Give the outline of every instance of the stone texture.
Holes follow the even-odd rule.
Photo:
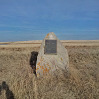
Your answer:
[[[68,71],[69,67],[69,62],[68,53],[66,49],[62,44],[60,41],[53,32],[49,32],[51,33],[48,33],[42,42],[38,55],[37,59],[36,70],[37,77],[47,75],[53,75],[55,74],[56,76],[56,71],[59,70],[63,71],[62,70]],[[45,45],[45,40],[57,40],[57,47],[56,45],[57,49],[57,53],[55,54],[46,54],[44,53]]]

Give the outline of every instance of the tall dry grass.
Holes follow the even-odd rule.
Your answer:
[[[99,47],[88,47],[72,46],[70,47],[66,47],[68,51],[69,55],[70,65],[70,72],[66,73],[65,71],[63,74],[56,76],[52,77],[36,78],[31,68],[30,64],[31,52],[34,51],[39,51],[39,47],[37,48],[6,48],[0,49],[0,82],[1,90],[2,88],[2,82],[5,81],[8,86],[10,91],[12,91],[13,95],[14,95],[14,99],[99,99]],[[6,90],[2,90],[1,93],[0,95],[0,99],[4,99],[9,98],[6,94]]]

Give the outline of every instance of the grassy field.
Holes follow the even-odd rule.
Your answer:
[[[15,42],[7,42],[8,45],[0,45],[0,99],[99,99],[99,42],[98,40],[96,41],[61,41],[66,48],[67,48],[69,56],[70,70],[68,73],[65,73],[64,71],[63,75],[56,76],[52,77],[36,78],[31,67],[30,62],[32,55],[31,53],[34,52],[38,52],[40,47],[41,41],[35,41]],[[0,44],[4,44],[6,43],[2,42]]]

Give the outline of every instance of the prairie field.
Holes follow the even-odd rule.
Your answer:
[[[69,71],[65,72],[61,75],[51,77],[37,78],[33,72],[33,68],[31,66],[31,61],[33,61],[34,57],[33,55],[39,51],[40,47],[42,41],[36,40],[38,41],[29,41],[9,42],[0,42],[0,99],[99,99],[99,40],[92,40],[86,41],[88,40],[82,41],[84,40],[76,41],[78,40],[74,41],[73,40],[69,41],[61,40],[62,44],[64,45],[68,52],[69,58]]]

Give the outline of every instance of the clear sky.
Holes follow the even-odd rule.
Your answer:
[[[1,42],[6,41],[14,41],[33,40],[42,40],[45,36],[46,34],[50,32],[54,32],[59,39],[68,40],[96,40],[98,39],[99,41],[99,0],[0,0],[0,40]]]

